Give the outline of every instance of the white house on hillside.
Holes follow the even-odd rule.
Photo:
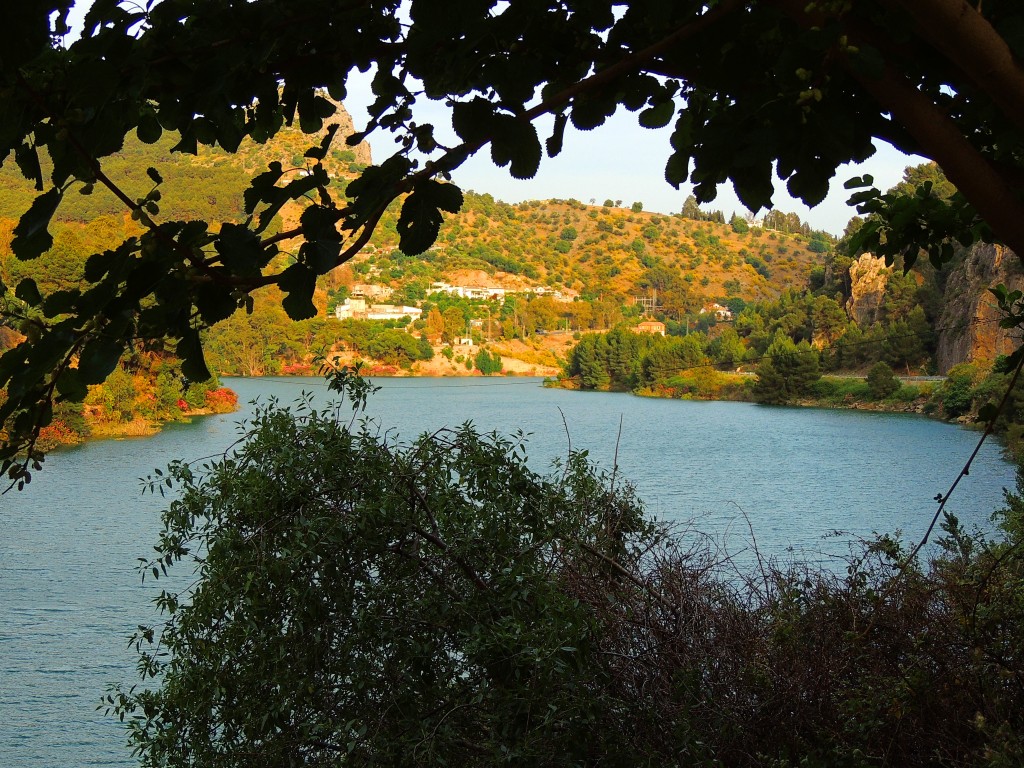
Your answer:
[[[489,300],[493,299],[502,300],[508,291],[504,288],[487,286],[456,286],[441,282],[436,282],[431,284],[430,293],[443,293],[464,298]]]
[[[378,304],[368,304],[365,297],[359,296],[354,296],[346,299],[335,307],[335,315],[337,319],[396,320],[407,317],[414,321],[419,319],[423,312],[420,308],[402,305]]]
[[[733,312],[727,307],[717,303],[714,303],[701,309],[699,314],[704,314],[713,313],[717,321],[728,321],[733,319]]]

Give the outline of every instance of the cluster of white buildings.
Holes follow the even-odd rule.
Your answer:
[[[468,299],[487,300],[502,300],[509,291],[500,287],[476,286],[456,286],[441,282],[433,282],[428,293],[441,293]]]
[[[518,290],[514,290],[493,286],[469,286],[453,285],[442,282],[433,282],[430,288],[430,293],[442,293],[468,299],[487,300],[503,300],[508,294],[532,294],[540,296],[546,295],[559,302],[570,303],[578,296],[578,292],[568,289],[556,289],[546,286],[539,286]]]
[[[335,317],[340,320],[349,319],[380,320],[398,320],[406,317],[413,321],[417,320],[422,316],[423,310],[413,306],[369,303],[365,296],[351,296],[335,307]]]
[[[420,319],[423,313],[422,309],[413,306],[378,303],[394,294],[393,290],[387,287],[370,284],[354,284],[351,289],[352,295],[336,306],[334,312],[337,319],[396,320],[407,317],[412,321]],[[499,287],[483,286],[460,286],[439,282],[431,284],[430,293],[442,293],[469,299],[484,300],[503,300],[507,294],[520,293],[549,296],[555,301],[570,303],[576,298],[578,292],[567,289],[558,290],[544,286],[515,291]]]

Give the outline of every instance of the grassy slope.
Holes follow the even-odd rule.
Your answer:
[[[511,285],[526,282],[565,286],[592,296],[610,293],[624,298],[647,293],[638,284],[650,264],[660,264],[680,274],[697,296],[711,301],[733,293],[749,301],[775,297],[785,288],[804,285],[812,268],[821,263],[821,255],[809,250],[807,237],[755,230],[738,235],[728,225],[688,220],[675,216],[582,204],[575,201],[533,201],[512,205],[494,201],[489,195],[468,194],[463,212],[448,216],[435,249],[426,257],[433,266],[431,277],[448,277],[462,270],[483,270],[494,276],[496,282]],[[373,239],[373,249],[356,258],[378,262],[398,246],[393,210]],[[497,267],[485,257],[493,254],[534,269],[537,277],[528,279]],[[744,260],[748,254],[764,261],[770,273],[768,280]],[[576,231],[576,238],[566,241],[561,235],[569,229]],[[568,245],[568,253],[559,252],[559,244]],[[637,252],[635,243],[643,243],[643,252]],[[725,283],[735,281],[730,292]]]

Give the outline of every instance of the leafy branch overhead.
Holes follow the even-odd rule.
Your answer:
[[[784,179],[791,193],[811,204],[822,201],[840,166],[868,158],[877,139],[936,160],[961,196],[942,205],[861,191],[856,198],[875,223],[863,230],[862,244],[889,255],[915,256],[921,247],[937,262],[949,255],[946,244],[990,237],[1024,253],[1021,161],[1024,138],[1024,73],[1020,66],[1024,9],[1009,0],[992,0],[977,8],[961,0],[756,1],[598,2],[591,0],[484,2],[277,0],[135,3],[95,0],[78,41],[64,42],[69,0],[18,3],[7,17],[7,39],[0,57],[0,154],[34,184],[39,194],[20,219],[11,248],[19,259],[34,259],[51,247],[50,225],[66,196],[101,188],[114,195],[141,226],[141,234],[108,245],[89,259],[81,287],[44,297],[33,282],[3,287],[8,323],[19,325],[27,341],[0,356],[0,385],[7,390],[0,412],[5,434],[0,466],[17,482],[41,459],[34,442],[56,399],[81,399],[86,384],[103,378],[131,346],[172,340],[190,378],[207,375],[199,330],[252,304],[251,291],[273,284],[285,292],[284,308],[293,318],[309,317],[316,277],[351,258],[367,241],[389,203],[402,198],[400,248],[411,255],[431,247],[448,212],[459,210],[461,195],[448,174],[485,147],[495,164],[527,179],[578,130],[598,130],[620,108],[634,112],[643,127],[674,126],[666,153],[666,182],[692,185],[698,202],[713,200],[719,184],[731,183],[751,211],[771,205],[773,171]],[[153,167],[150,192],[135,197],[107,169],[129,135],[149,144],[172,134],[176,152],[191,153],[215,145],[234,153],[245,142],[265,143],[287,124],[322,133],[354,70],[374,72],[368,125],[346,140],[353,145],[375,131],[395,134],[401,149],[336,193],[323,159],[341,139],[332,128],[310,144],[301,174],[274,160],[254,174],[244,196],[243,221],[173,220],[162,216],[163,174]],[[448,147],[439,139],[449,128],[416,121],[414,107],[429,100],[448,107],[455,137]],[[274,217],[291,200],[306,206],[297,226],[281,232]]]

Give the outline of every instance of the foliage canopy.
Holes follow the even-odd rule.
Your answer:
[[[473,764],[544,763],[560,752],[570,762],[587,754],[616,754],[613,733],[600,725],[617,707],[599,692],[604,670],[592,664],[595,622],[588,608],[566,587],[586,572],[615,590],[627,564],[644,556],[639,544],[657,537],[628,488],[612,492],[582,454],[573,454],[561,470],[546,478],[526,467],[523,441],[481,436],[470,425],[425,436],[406,447],[378,434],[374,423],[346,424],[337,410],[316,411],[301,402],[296,414],[273,406],[257,414],[244,447],[225,460],[201,469],[175,463],[169,474],[182,493],[168,508],[152,574],[158,576],[179,559],[195,563],[199,582],[189,595],[165,591],[157,601],[168,620],[155,645],[153,629],[138,637],[144,675],[158,677],[162,688],[118,696],[146,765],[249,765],[255,756],[271,765],[331,765],[368,762],[393,765],[452,764],[468,758]],[[163,473],[152,480],[163,488]]]
[[[909,195],[866,189],[854,196],[874,219],[859,231],[858,245],[913,259],[923,246],[936,261],[948,257],[952,242],[994,237],[1024,253],[1020,169],[1024,137],[1023,7],[1011,0],[991,0],[978,9],[963,0],[694,2],[543,0],[433,2],[296,0],[169,0],[141,5],[96,0],[86,17],[83,38],[64,46],[69,0],[33,0],[11,12],[0,67],[0,156],[12,160],[39,191],[14,233],[15,256],[33,260],[51,246],[50,220],[67,196],[101,187],[116,196],[143,226],[143,233],[91,255],[85,266],[86,286],[44,295],[30,278],[3,289],[8,310],[30,338],[0,357],[0,385],[8,389],[0,414],[7,430],[2,465],[18,481],[39,458],[34,437],[51,418],[53,399],[81,400],[89,384],[104,380],[128,345],[171,339],[191,380],[208,376],[199,331],[251,304],[250,291],[274,283],[284,292],[283,307],[292,318],[311,317],[315,279],[361,249],[390,202],[403,198],[398,230],[403,253],[420,254],[436,239],[445,213],[460,209],[462,194],[446,176],[469,156],[488,147],[493,161],[517,178],[531,178],[544,156],[559,153],[568,128],[594,130],[620,107],[637,113],[641,126],[674,126],[664,175],[670,184],[692,183],[697,201],[713,200],[717,185],[730,181],[750,211],[771,205],[773,167],[794,195],[813,205],[823,199],[839,165],[869,157],[876,139],[934,159],[960,192],[947,200],[932,195],[926,183]],[[264,142],[288,122],[318,131],[331,116],[354,69],[374,71],[370,124],[352,142],[375,130],[394,132],[404,148],[352,181],[343,200],[333,195],[322,163],[334,134],[306,151],[307,172],[292,175],[277,161],[252,178],[243,200],[246,221],[165,220],[160,213],[163,177],[158,167],[147,170],[153,186],[141,195],[128,195],[105,163],[131,133],[150,143],[171,132],[181,153],[216,144],[233,153],[244,140]],[[426,99],[446,104],[457,139],[444,147],[431,125],[415,122],[411,106]],[[287,200],[309,199],[297,228],[273,232],[274,215]],[[285,242],[294,258],[275,259]],[[29,462],[15,462],[17,451],[28,451]]]

